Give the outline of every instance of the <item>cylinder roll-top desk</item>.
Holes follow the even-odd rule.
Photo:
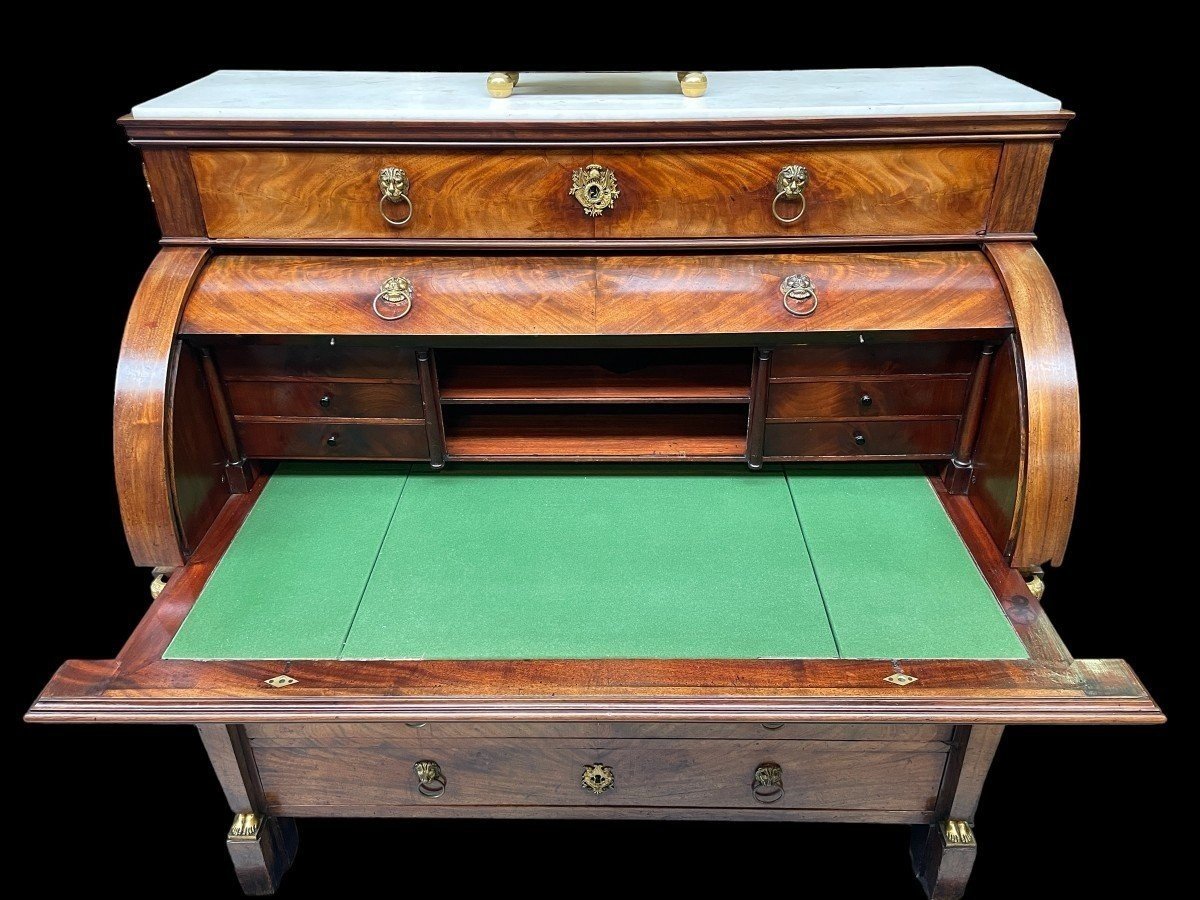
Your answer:
[[[1071,116],[1056,100],[980,68],[613,74],[219,72],[138,107],[120,122],[141,155],[163,242],[133,300],[116,376],[114,457],[121,513],[134,562],[151,570],[153,604],[115,659],[67,661],[27,713],[32,722],[195,724],[232,809],[227,845],[245,891],[270,894],[294,857],[297,819],[308,816],[708,819],[891,823],[910,826],[912,867],[930,897],[959,897],[977,852],[973,815],[1003,727],[1025,723],[1156,723],[1163,715],[1123,660],[1073,659],[1041,607],[1044,567],[1062,562],[1075,507],[1080,437],[1072,345],[1056,285],[1034,246],[1034,225],[1052,147]]]

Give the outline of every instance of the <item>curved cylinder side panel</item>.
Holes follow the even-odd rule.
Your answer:
[[[117,492],[127,539],[135,564],[146,566],[178,566],[184,562],[175,505],[167,431],[175,364],[176,334],[184,304],[193,282],[209,253],[205,248],[174,247],[162,249],[152,262],[134,297],[122,342],[117,373],[114,407],[114,458]]]
[[[1058,290],[1046,265],[1031,243],[996,243],[985,248],[1003,284],[1011,306],[1015,327],[1017,373],[1019,378],[1018,407],[1023,406],[1024,487],[1017,492],[1011,542],[1011,564],[1019,569],[1062,562],[1073,518],[1079,479],[1080,425],[1078,387],[1073,346]]]

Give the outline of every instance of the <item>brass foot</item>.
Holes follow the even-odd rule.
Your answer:
[[[704,73],[695,71],[676,72],[683,95],[690,98],[701,97],[706,93],[708,85],[707,77]]]
[[[488,77],[486,83],[488,93],[495,98],[508,98],[519,81],[519,72],[492,72]]]
[[[290,866],[295,856],[297,839],[294,819],[270,817],[247,811],[236,815],[226,838],[226,845],[244,893],[251,895],[269,895],[275,892],[283,875]]]
[[[152,580],[149,588],[152,600],[157,600],[164,589],[174,569],[170,568],[156,567],[152,572]]]

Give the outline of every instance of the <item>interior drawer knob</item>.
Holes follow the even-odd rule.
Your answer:
[[[339,435],[336,433],[332,433],[327,437],[326,442],[327,446],[332,447],[337,447],[339,440]]]
[[[422,796],[430,798],[437,798],[444,794],[447,784],[446,778],[437,762],[429,760],[423,760],[414,764],[414,769],[418,782],[418,791]]]
[[[412,284],[408,279],[401,276],[392,276],[385,280],[373,300],[373,310],[379,318],[389,321],[397,320],[405,316],[411,311],[414,298],[414,289]]]
[[[762,803],[774,803],[784,796],[782,768],[779,764],[769,762],[759,765],[755,770],[752,785],[752,792],[755,800]]]
[[[809,181],[809,171],[803,165],[793,164],[783,167],[777,176],[775,186],[777,192],[771,206],[773,216],[782,224],[788,225],[797,222],[806,212],[806,201],[804,193]],[[779,210],[780,200],[798,204],[798,209],[792,217],[784,217]]]
[[[867,442],[866,436],[861,431],[855,430],[853,433],[853,437],[854,443],[858,446],[864,446]]]
[[[410,181],[404,169],[391,166],[380,170],[379,183],[380,194],[379,209],[382,216],[389,224],[399,227],[407,224],[413,215],[413,204],[409,197]],[[389,207],[402,203],[405,212],[402,218],[396,219],[388,215]]]
[[[321,396],[318,401],[320,407],[325,408],[329,408],[331,404],[331,396],[326,393]]]
[[[582,786],[594,794],[599,795],[614,787],[615,783],[614,771],[611,767],[597,763],[584,766],[581,780]]]
[[[806,317],[812,315],[818,307],[818,298],[816,290],[810,277],[805,274],[799,273],[787,276],[781,281],[779,289],[783,296],[783,305],[786,311],[795,317]]]
[[[865,393],[860,396],[859,401],[860,405],[864,408],[868,408],[872,406],[873,400],[869,394]]]
[[[594,163],[572,171],[572,182],[569,192],[583,208],[586,215],[592,217],[601,216],[605,209],[613,208],[620,192],[615,174],[612,170]]]

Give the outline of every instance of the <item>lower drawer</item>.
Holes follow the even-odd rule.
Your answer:
[[[874,457],[945,458],[951,456],[959,425],[958,418],[898,421],[842,421],[836,422],[766,423],[764,442],[764,458],[870,458]]]
[[[328,419],[287,421],[240,421],[236,426],[244,454],[252,458],[380,458],[404,460],[423,460],[429,458],[426,427],[423,420],[393,421],[386,423],[368,423],[360,421]]]
[[[932,810],[947,757],[946,746],[934,743],[762,740],[594,740],[564,739],[479,739],[457,742],[414,740],[379,746],[255,746],[255,759],[270,810],[281,815],[387,814],[389,808],[455,806],[669,807],[724,809],[803,809],[922,812]],[[433,762],[437,769],[425,766],[425,795],[416,764]],[[600,791],[583,784],[589,778]],[[776,775],[783,792],[775,790]]]
[[[229,381],[226,386],[232,411],[235,416],[402,418],[423,418],[424,412],[419,385],[414,384],[331,381]]]

